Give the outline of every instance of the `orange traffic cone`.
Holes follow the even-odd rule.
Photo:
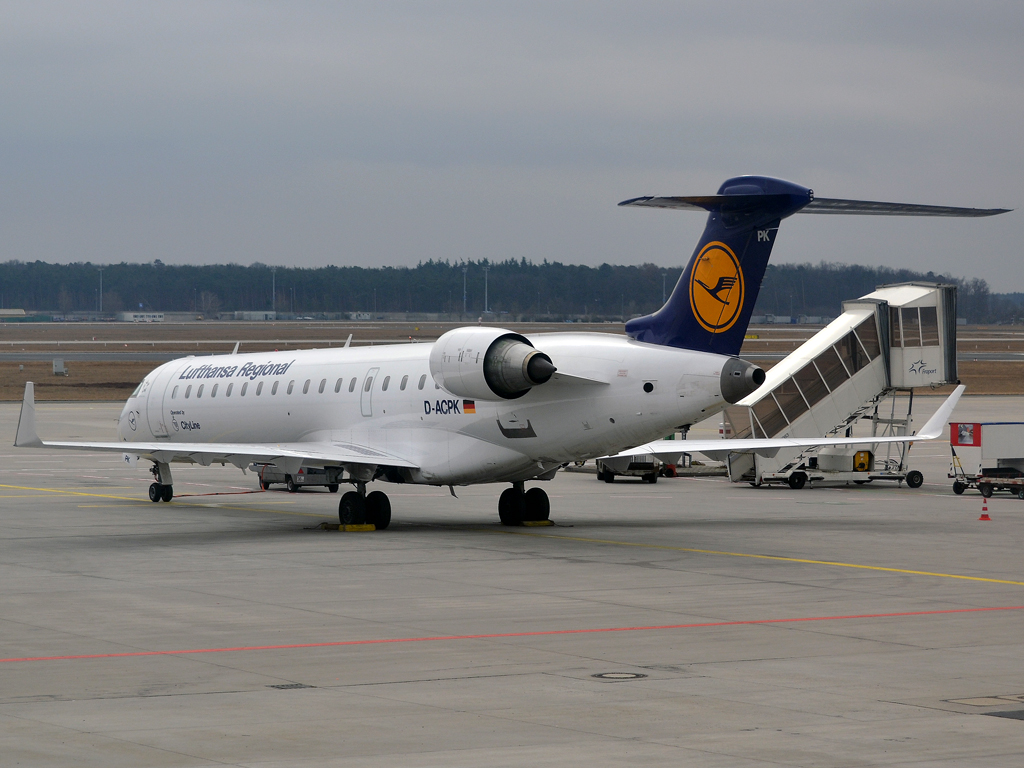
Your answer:
[[[990,521],[991,519],[988,513],[987,506],[987,498],[983,497],[983,505],[982,512],[978,520],[981,521]]]

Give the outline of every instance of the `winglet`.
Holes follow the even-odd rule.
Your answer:
[[[950,416],[960,397],[966,389],[965,385],[960,384],[953,392],[928,421],[916,436],[920,439],[935,439],[941,436]]]
[[[26,386],[16,434],[15,447],[42,447],[43,443],[36,433],[35,418],[34,382],[26,382]]]

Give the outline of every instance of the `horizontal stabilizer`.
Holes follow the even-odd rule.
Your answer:
[[[985,209],[883,202],[824,198],[815,198],[797,213],[819,214],[872,215],[899,216],[966,217],[988,217],[1008,212],[1012,209]]]

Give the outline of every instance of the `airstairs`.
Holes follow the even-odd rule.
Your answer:
[[[725,409],[723,431],[727,438],[754,438],[869,435],[876,436],[912,434],[914,389],[956,383],[956,286],[917,282],[884,286],[857,300],[844,302],[842,315],[768,371],[764,384],[745,399]],[[810,481],[866,483],[875,480],[892,480],[918,488],[923,480],[921,473],[908,467],[908,444],[888,445],[879,451],[877,446],[838,446],[816,449],[732,453],[727,460],[730,480],[756,485],[784,483],[797,490]]]

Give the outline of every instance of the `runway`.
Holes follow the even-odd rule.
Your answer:
[[[445,489],[388,486],[395,518],[389,531],[358,534],[311,530],[321,521],[335,519],[338,496],[316,491],[254,493],[256,481],[235,469],[175,466],[175,502],[155,505],[146,499],[147,471],[122,465],[119,456],[4,448],[0,488],[0,747],[5,765],[187,766],[554,765],[820,766],[825,765],[1010,765],[1024,752],[1024,565],[1024,502],[1005,496],[988,500],[992,522],[979,522],[980,495],[953,496],[947,478],[948,442],[915,444],[914,464],[927,478],[919,491],[888,485],[803,489],[756,489],[710,477],[606,484],[585,473],[561,473],[547,485],[555,528],[503,528],[496,521],[497,486]],[[38,403],[38,428],[45,438],[110,438],[119,403]],[[958,420],[1001,420],[1024,411],[1024,397],[966,397],[955,412]],[[0,432],[12,443],[19,405],[0,403]],[[924,420],[942,398],[917,397],[914,408]]]

